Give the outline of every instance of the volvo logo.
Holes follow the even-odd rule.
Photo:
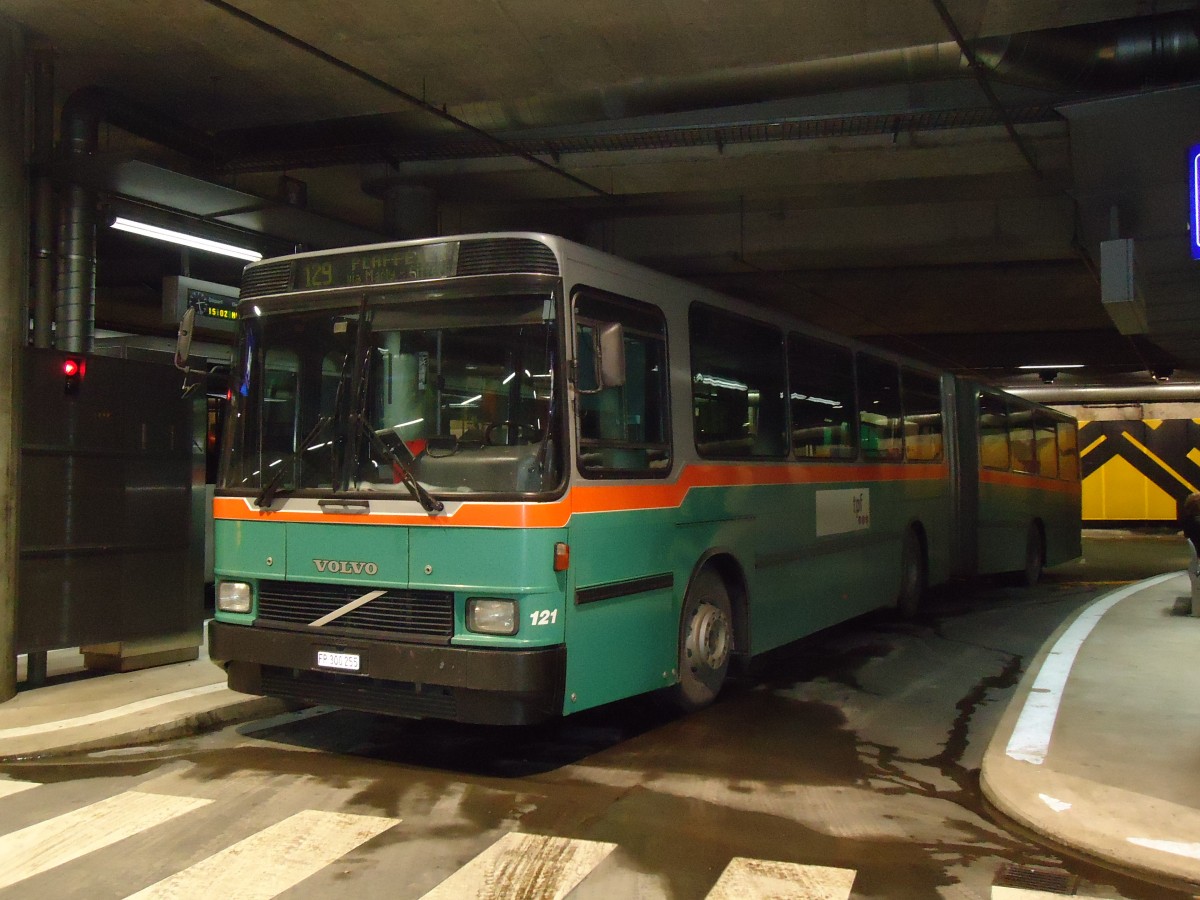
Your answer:
[[[314,559],[313,561],[318,571],[322,573],[328,572],[333,573],[374,576],[378,574],[378,565],[374,562],[322,559]]]

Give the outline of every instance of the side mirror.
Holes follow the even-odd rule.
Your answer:
[[[177,341],[174,359],[175,367],[187,373],[189,370],[187,364],[190,354],[196,314],[196,308],[189,305],[181,318],[177,335]]]
[[[596,383],[600,388],[620,387],[624,385],[626,380],[626,366],[623,324],[619,323],[607,323],[598,327],[598,341],[595,349]]]

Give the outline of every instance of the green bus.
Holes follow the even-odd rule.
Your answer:
[[[253,263],[245,271],[214,515],[216,609],[209,633],[210,652],[237,691],[395,715],[500,724],[533,722],[660,690],[688,710],[714,699],[733,665],[854,616],[889,605],[914,614],[927,586],[963,576],[1008,571],[1034,582],[1043,567],[1079,555],[1080,495],[1075,422],[1047,408],[808,327],[794,318],[729,298],[563,239],[529,232],[448,237],[296,255]]]

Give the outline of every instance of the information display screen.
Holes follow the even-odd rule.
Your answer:
[[[234,331],[237,323],[238,287],[211,282],[184,276],[170,276],[163,279],[163,323],[177,324],[188,307],[196,308],[196,324],[206,329],[220,331]]]
[[[1192,258],[1200,261],[1200,143],[1190,148],[1188,161],[1189,167],[1188,175],[1189,193],[1189,214],[1190,245]]]
[[[238,314],[236,307],[237,303],[237,298],[222,295],[196,288],[190,288],[187,292],[187,305],[197,310],[197,321],[204,324],[212,320],[226,321],[231,322],[236,321]]]

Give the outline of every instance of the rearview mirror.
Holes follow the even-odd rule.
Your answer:
[[[196,312],[195,307],[188,306],[181,318],[179,325],[174,361],[176,368],[188,373],[187,361],[190,355]]]
[[[596,383],[600,388],[619,387],[624,386],[626,379],[626,368],[623,324],[614,322],[601,325],[597,328],[598,340],[595,349]]]

